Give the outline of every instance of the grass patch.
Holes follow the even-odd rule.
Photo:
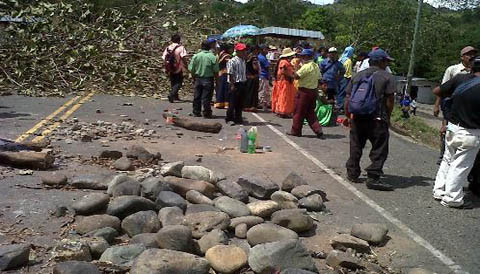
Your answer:
[[[403,119],[401,108],[395,105],[391,118],[391,123],[394,128],[400,133],[411,137],[417,141],[427,145],[433,148],[438,148],[440,145],[440,141],[438,129],[435,129],[427,125],[422,119],[415,116],[411,115],[409,119]]]

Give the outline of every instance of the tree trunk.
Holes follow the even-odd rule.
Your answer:
[[[170,115],[164,112],[163,117],[167,119],[167,118],[172,119],[171,123],[175,126],[181,127],[189,130],[210,133],[218,133],[221,131],[222,127],[221,123],[215,122],[203,122],[197,121],[187,118]]]
[[[0,152],[0,164],[4,164],[9,165],[14,167],[29,168],[36,169],[40,169],[44,170],[52,167],[54,161],[54,157],[47,153],[42,152],[24,151],[18,152]]]

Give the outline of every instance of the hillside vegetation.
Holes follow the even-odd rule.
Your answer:
[[[358,52],[367,50],[373,46],[380,46],[389,51],[396,60],[392,67],[397,74],[405,75],[407,70],[417,2],[413,0],[341,0],[332,5],[318,6],[300,0],[252,0],[243,5],[232,0],[108,0],[19,1],[13,0],[1,0],[0,13],[25,18],[34,18],[33,22],[22,24],[12,24],[0,33],[0,57],[3,61],[0,67],[0,89],[31,95],[61,95],[96,88],[104,92],[119,94],[158,94],[168,89],[168,84],[162,72],[161,52],[173,32],[181,32],[188,49],[194,52],[201,40],[210,34],[218,34],[237,24],[253,24],[260,27],[275,26],[321,30],[327,39],[323,44],[340,48],[353,44]],[[459,50],[465,45],[480,46],[480,30],[478,26],[480,10],[473,0],[452,1],[458,5],[456,10],[438,9],[425,5],[421,23],[421,32],[416,62],[415,76],[439,80],[447,66],[459,61]]]

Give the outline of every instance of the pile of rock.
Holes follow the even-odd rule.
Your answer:
[[[259,274],[273,269],[283,270],[292,269],[317,272],[313,259],[298,235],[315,229],[314,221],[306,212],[313,210],[322,210],[325,193],[308,185],[299,175],[291,174],[282,184],[282,190],[274,183],[251,176],[243,176],[234,181],[227,181],[224,176],[201,166],[185,166],[183,162],[165,164],[160,171],[163,176],[147,178],[139,181],[124,174],[113,176],[80,176],[69,182],[73,186],[107,191],[87,194],[70,205],[76,213],[75,231],[77,235],[61,241],[52,251],[52,259],[57,262],[54,273],[71,273],[60,270],[66,269],[64,261],[72,268],[83,268],[88,266],[70,261],[94,262],[88,268],[102,262],[126,269],[133,273],[208,273],[212,269],[220,273],[234,273],[249,268]]]
[[[56,130],[54,134],[56,139],[60,141],[64,141],[70,143],[74,141],[83,142],[89,142],[103,138],[110,138],[113,140],[117,139],[126,140],[134,140],[139,137],[154,137],[157,132],[153,129],[148,129],[126,121],[119,123],[114,123],[100,120],[90,123],[82,122],[75,118],[65,122],[61,127]],[[147,120],[145,124],[150,124]]]

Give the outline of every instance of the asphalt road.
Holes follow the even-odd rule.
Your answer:
[[[313,185],[319,186],[327,192],[329,200],[327,205],[333,214],[324,218],[324,226],[317,227],[317,234],[333,235],[337,232],[347,230],[354,222],[386,222],[390,229],[390,241],[383,247],[379,248],[381,261],[398,269],[421,266],[439,273],[452,273],[451,269],[435,257],[430,251],[419,245],[403,230],[393,224],[316,165],[250,113],[244,114],[250,125],[259,127],[260,144],[272,146],[273,152],[255,155],[243,155],[234,150],[218,150],[223,147],[235,148],[237,142],[234,137],[238,127],[225,126],[224,130],[218,135],[203,134],[165,127],[161,114],[166,109],[176,109],[181,114],[187,114],[191,108],[190,103],[169,104],[163,101],[148,98],[120,97],[95,94],[68,117],[91,122],[98,120],[117,122],[127,120],[143,123],[148,118],[149,127],[156,128],[159,133],[158,139],[153,142],[151,138],[135,141],[153,150],[161,151],[166,160],[184,160],[188,163],[195,163],[195,153],[204,155],[202,165],[223,171],[229,179],[247,173],[259,174],[278,183],[291,171],[299,173]],[[385,166],[385,181],[395,186],[395,192],[381,192],[369,190],[362,184],[352,185],[358,190],[404,224],[469,273],[480,273],[480,239],[479,234],[480,200],[476,197],[473,210],[456,210],[443,207],[431,197],[432,182],[437,169],[436,162],[438,152],[392,135],[389,158]],[[65,103],[71,98],[33,98],[17,96],[0,97],[0,137],[15,139]],[[59,202],[66,202],[85,193],[68,191],[65,195],[58,191],[20,190],[12,186],[19,183],[37,185],[36,174],[29,178],[13,175],[11,170],[2,170],[6,176],[0,178],[0,191],[3,197],[0,201],[0,220],[8,224],[17,214],[15,208],[25,207],[26,201],[14,196],[35,197],[35,202],[29,210],[47,214]],[[325,128],[326,140],[315,139],[310,129],[304,128],[305,137],[290,139],[340,176],[345,177],[344,164],[348,156],[348,129],[340,127]],[[55,148],[70,154],[90,156],[96,155],[101,146],[94,142],[87,146],[81,143],[67,144],[59,138],[52,141]],[[259,113],[261,117],[281,132],[287,132],[292,121],[278,118],[271,114]],[[87,167],[75,162],[61,166],[66,170],[70,170],[71,174],[101,169],[97,167]],[[324,249],[328,244],[324,238],[314,236],[309,243],[310,248]],[[31,220],[28,224],[42,221],[42,214],[25,213]],[[55,228],[60,222],[53,220],[50,226],[42,224],[49,233],[54,234]],[[218,120],[223,123],[224,111],[215,110]],[[112,147],[123,149],[128,143],[112,143]],[[368,153],[367,149],[362,166],[368,165]],[[30,139],[41,133],[44,127],[33,134]],[[48,236],[44,236],[39,245],[48,241]],[[130,102],[134,106],[123,106],[125,102]],[[51,120],[44,125],[52,125]]]

